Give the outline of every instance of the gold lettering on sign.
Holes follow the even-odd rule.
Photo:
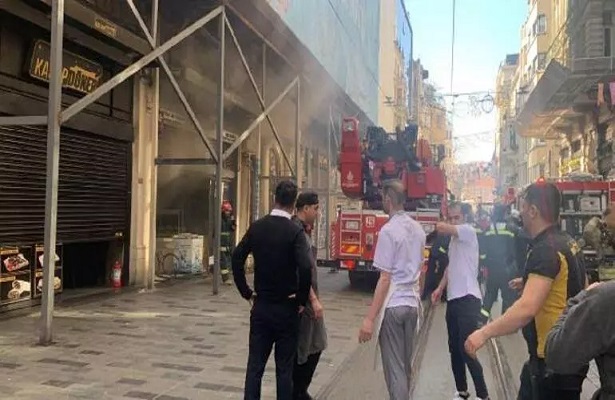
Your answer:
[[[100,17],[96,17],[94,23],[94,25],[95,29],[104,34],[111,37],[116,38],[117,36],[117,26],[111,22],[107,20]]]
[[[103,72],[102,66],[77,55],[68,52],[64,52],[63,57],[62,82],[63,87],[87,94],[92,92],[100,85]],[[49,43],[40,40],[35,43],[32,54],[29,71],[30,76],[48,82],[50,78],[50,48]]]

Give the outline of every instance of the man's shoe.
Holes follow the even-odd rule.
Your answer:
[[[469,392],[456,392],[454,397],[453,400],[467,400],[471,397],[470,396]]]

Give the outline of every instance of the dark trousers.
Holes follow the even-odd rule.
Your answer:
[[[298,364],[295,362],[293,373],[293,400],[305,400],[310,399],[308,392],[308,388],[311,383],[320,358],[322,353],[320,352],[309,355],[306,362],[303,364]]]
[[[509,307],[516,301],[518,296],[516,292],[508,286],[510,279],[508,274],[496,271],[488,270],[489,271],[486,283],[486,287],[483,304],[483,308],[490,313],[494,304],[497,300],[499,292],[502,296],[502,309],[501,314],[504,314]]]
[[[437,288],[443,276],[443,270],[432,264],[428,269],[425,276],[425,280],[424,284],[423,291],[421,298],[423,300],[429,299],[434,290]]]
[[[547,374],[544,359],[532,358],[523,365],[520,377],[520,386],[517,400],[549,400],[553,399],[562,400],[580,400],[583,381],[587,372],[587,369],[578,376],[568,376]]]
[[[478,359],[471,358],[465,351],[464,344],[470,334],[477,330],[480,322],[480,314],[481,300],[469,295],[464,297],[447,301],[446,320],[448,332],[448,342],[452,368],[457,390],[459,392],[468,392],[468,386],[466,372],[466,365],[467,365],[474,383],[477,397],[484,399],[488,397],[488,392],[483,374],[483,369]]]
[[[275,353],[277,400],[292,400],[293,390],[293,370],[297,349],[299,322],[298,306],[293,300],[281,303],[275,303],[257,299],[251,312],[250,322],[249,353],[245,384],[244,400],[260,400],[262,379],[265,368],[273,347],[275,346]]]

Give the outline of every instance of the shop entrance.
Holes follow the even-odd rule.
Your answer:
[[[123,253],[124,239],[128,236],[130,201],[130,165],[131,143],[85,132],[66,129],[61,132],[57,227],[57,240],[54,286],[57,293],[70,289],[108,286],[111,265],[117,260],[123,267],[123,276],[126,283],[129,269]],[[31,127],[0,127],[0,154],[7,157],[0,157],[0,254],[2,266],[0,273],[0,306],[37,297],[42,293],[43,229],[45,218],[45,201],[46,129]]]

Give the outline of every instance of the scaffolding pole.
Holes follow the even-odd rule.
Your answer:
[[[300,109],[301,103],[300,99],[301,95],[300,79],[297,79],[296,90],[296,99],[295,132],[295,171],[294,175],[298,186],[300,189],[302,186],[302,179],[300,157],[301,130],[300,129]],[[292,171],[291,169],[291,174],[293,174]]]
[[[96,101],[154,61],[158,60],[216,165],[215,200],[214,254],[215,258],[213,292],[218,294],[220,283],[220,253],[222,186],[223,161],[232,154],[257,126],[267,119],[292,175],[300,187],[300,143],[301,139],[300,124],[300,78],[296,77],[280,95],[267,107],[255,81],[234,31],[226,15],[227,7],[236,13],[238,18],[263,40],[263,95],[265,91],[266,67],[265,53],[268,45],[288,62],[278,50],[250,25],[248,21],[225,2],[180,31],[164,43],[159,44],[159,0],[152,0],[151,27],[147,27],[133,0],[126,0],[152,48],[151,52],[145,55],[98,87],[63,110],[62,105],[63,32],[64,27],[64,0],[53,0],[51,4],[51,37],[49,95],[47,116],[0,116],[0,125],[48,125],[46,193],[44,232],[43,288],[40,324],[40,343],[46,345],[52,343],[52,329],[54,302],[54,282],[57,223],[59,165],[60,157],[59,149],[61,125],[91,105]],[[217,98],[218,110],[216,129],[216,147],[209,141],[192,108],[165,60],[164,54],[219,16],[220,18],[220,66]],[[263,112],[226,152],[223,151],[225,81],[225,41],[227,27],[257,95]],[[295,166],[291,165],[289,158],[282,145],[282,140],[269,114],[274,107],[296,86],[297,92],[295,139]],[[154,72],[154,89],[159,97],[159,70]],[[260,185],[260,164],[263,156],[259,139],[258,176]],[[155,197],[154,193],[152,216],[151,224],[155,225]],[[148,278],[153,286],[153,265]],[[155,243],[153,237],[151,245]]]
[[[220,16],[219,29],[219,38],[220,42],[219,51],[219,64],[218,99],[218,120],[216,125],[217,147],[217,152],[216,177],[214,211],[215,218],[214,249],[213,295],[218,295],[221,278],[221,261],[220,257],[221,253],[220,249],[221,245],[221,230],[222,216],[221,212],[222,198],[222,179],[224,156],[223,140],[224,124],[224,105],[225,83],[225,63],[226,51],[225,38],[226,34],[225,11],[224,8]]]
[[[149,236],[151,239],[151,243],[156,243],[155,240],[157,236],[157,184],[158,178],[157,174],[158,168],[158,164],[154,163],[153,167],[150,194],[150,209],[155,211],[150,212],[149,228]],[[155,49],[159,44],[160,38],[158,26],[159,18],[159,0],[152,0],[151,19],[151,25],[152,49]],[[146,288],[150,290],[155,289],[156,272],[154,260],[156,260],[156,247],[150,244],[149,249],[149,264],[146,270]],[[159,110],[160,100],[160,72],[158,68],[154,68],[152,72],[153,99],[154,105],[154,110]],[[158,140],[152,140],[153,146],[151,157],[158,157]],[[153,137],[157,137],[159,129],[159,120],[155,125],[155,132],[149,132]],[[143,24],[144,32],[148,33],[147,27]],[[128,0],[129,6],[132,1]],[[165,60],[161,56],[159,59]]]
[[[162,54],[157,57],[157,58],[174,90],[203,142],[207,148],[211,156],[215,160],[217,160],[217,154],[205,133],[196,115],[167,63]],[[137,20],[153,51],[157,49],[158,44],[156,40],[158,38],[154,33],[150,34],[143,19],[134,3],[134,0],[126,0],[134,16]],[[157,18],[158,12],[158,0],[153,0],[153,6],[156,13],[152,16]],[[155,25],[152,27],[156,29],[157,34],[157,20]]]
[[[269,115],[273,109],[282,99],[289,90],[285,90],[267,109],[263,97],[260,92],[255,79],[251,71],[239,42],[227,16],[224,19],[234,44],[239,54],[241,62],[249,78],[251,84],[258,98],[262,111],[261,115],[255,120],[256,124],[251,125],[240,137],[224,154],[224,159],[228,158],[233,151],[240,146],[242,142],[246,139],[251,131],[261,122],[263,118],[266,118],[282,152],[284,158],[293,175],[293,167],[292,167],[288,156],[285,151],[279,134]],[[298,82],[298,78],[292,82]],[[298,103],[296,107],[300,107]]]
[[[261,185],[262,141],[262,136],[263,124],[260,122],[257,133],[257,148],[254,163],[254,180],[253,191],[254,189],[253,198],[253,204],[252,223],[260,218],[261,210]],[[267,61],[267,47],[265,43],[262,44],[262,62],[261,67],[262,71],[261,82],[261,90],[263,101],[266,101],[266,85],[267,75],[266,71]]]
[[[327,179],[327,186],[326,199],[327,208],[325,211],[326,237],[326,261],[330,260],[331,256],[330,247],[329,245],[331,238],[330,239],[331,223],[330,213],[331,207],[331,176],[332,166],[331,159],[332,153],[331,149],[332,131],[331,121],[332,117],[332,113],[331,106],[329,106],[329,120],[327,132],[327,171],[326,175]]]
[[[47,159],[44,235],[44,248],[42,302],[40,321],[40,333],[39,344],[48,345],[53,342],[52,330],[54,299],[54,289],[57,219],[60,142],[62,87],[63,41],[64,0],[52,1],[51,30],[50,71],[48,109]]]

